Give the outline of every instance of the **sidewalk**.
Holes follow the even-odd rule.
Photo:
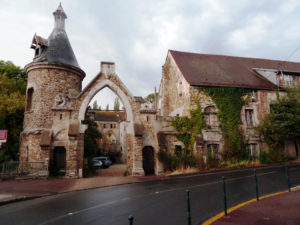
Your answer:
[[[273,196],[262,199],[258,202],[254,201],[249,204],[243,206],[229,213],[227,217],[222,217],[218,220],[212,223],[206,223],[204,224],[221,225],[239,225],[243,224],[248,225],[300,225],[300,189],[295,189],[291,192],[288,192]]]
[[[100,176],[96,177],[77,179],[64,179],[42,180],[38,179],[18,180],[14,180],[0,181],[0,205],[3,205],[12,202],[28,199],[68,192],[87,189],[103,187],[125,184],[142,182],[150,180],[157,180],[168,179],[168,177],[162,176],[148,176],[136,177],[126,176],[128,177],[120,176]]]

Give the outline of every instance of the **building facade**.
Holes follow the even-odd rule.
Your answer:
[[[65,31],[65,21],[67,17],[60,4],[57,10],[53,13],[55,21],[53,31],[47,39],[34,35],[31,46],[34,50],[34,60],[25,67],[28,77],[26,100],[26,106],[23,130],[21,134],[20,161],[27,161],[44,162],[55,165],[66,172],[66,177],[82,177],[84,146],[84,133],[87,127],[84,123],[90,102],[95,95],[104,88],[108,87],[119,97],[125,108],[124,112],[119,114],[120,120],[116,119],[117,115],[105,115],[115,119],[104,119],[104,113],[99,119],[95,113],[94,118],[99,124],[100,131],[105,134],[102,145],[107,145],[108,150],[114,147],[122,152],[121,160],[127,164],[128,175],[151,175],[163,173],[163,167],[156,156],[159,150],[175,152],[183,148],[183,144],[175,137],[176,131],[169,123],[174,117],[190,116],[190,110],[196,107],[194,99],[199,100],[207,127],[195,137],[194,152],[206,158],[208,153],[212,153],[217,157],[222,157],[225,143],[220,127],[217,115],[219,109],[210,96],[206,94],[201,88],[228,87],[247,89],[249,93],[242,98],[248,98],[247,104],[243,106],[239,116],[241,120],[239,126],[248,145],[246,150],[253,156],[257,156],[266,146],[254,132],[254,128],[270,111],[270,106],[276,99],[276,91],[283,95],[282,85],[291,86],[299,83],[300,63],[261,59],[191,53],[170,50],[167,54],[166,60],[163,66],[161,82],[158,93],[153,101],[143,102],[143,98],[133,96],[116,74],[114,62],[101,62],[100,71],[86,87],[82,90],[82,84],[85,74],[80,68]],[[295,156],[295,146],[287,140],[285,147],[285,153],[290,156]]]

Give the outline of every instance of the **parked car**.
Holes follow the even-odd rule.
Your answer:
[[[101,161],[103,165],[102,164],[102,168],[108,168],[112,163],[112,161],[108,158],[110,157],[104,156],[100,156],[98,157],[94,157],[93,160],[99,160]]]
[[[97,169],[102,168],[103,164],[104,163],[100,160],[94,159],[93,157],[93,167],[95,167]]]

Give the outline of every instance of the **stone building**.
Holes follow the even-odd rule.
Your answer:
[[[126,116],[125,111],[109,111],[95,110],[91,109],[88,113],[90,118],[96,123],[99,131],[102,135],[102,138],[98,142],[98,146],[105,155],[109,155],[111,159],[115,162],[115,161],[119,162],[126,163],[126,154],[127,156],[126,147],[126,143],[123,137],[125,137],[123,122],[125,121]]]
[[[211,97],[201,91],[201,87],[234,87],[247,89],[250,97],[248,103],[244,105],[240,113],[241,122],[240,127],[247,142],[247,147],[251,156],[258,156],[261,149],[267,149],[267,146],[260,139],[254,131],[254,127],[261,121],[266,114],[270,112],[270,106],[276,98],[276,89],[281,94],[285,94],[281,86],[291,86],[299,84],[300,70],[300,63],[273,60],[250,58],[216,55],[211,55],[183,52],[170,50],[167,55],[166,61],[163,67],[163,71],[160,86],[157,107],[157,116],[162,118],[180,116],[189,116],[189,112],[191,108],[195,108],[194,100],[198,99],[202,108],[208,129],[204,129],[195,142],[194,150],[203,153],[213,152],[219,159],[224,148],[224,139],[218,124],[217,114],[218,109]],[[174,130],[170,129],[159,133],[160,147],[170,149],[183,148],[182,143],[178,142],[174,136]],[[296,153],[294,144],[287,141],[285,144],[285,151],[286,155],[295,157]]]
[[[53,13],[55,22],[53,30],[47,39],[34,35],[31,46],[34,50],[34,60],[25,67],[28,77],[26,97],[26,106],[20,150],[20,161],[31,161],[52,163],[66,172],[66,177],[82,177],[84,146],[84,133],[87,127],[84,123],[90,102],[95,95],[104,88],[109,87],[122,101],[125,111],[121,122],[106,121],[100,123],[104,132],[104,124],[118,124],[119,133],[110,132],[111,141],[119,139],[122,150],[122,158],[127,164],[127,171],[129,175],[150,175],[163,173],[163,168],[157,157],[157,153],[160,149],[173,151],[182,149],[182,143],[173,136],[176,132],[169,122],[172,117],[181,116],[189,116],[190,109],[195,107],[193,99],[199,99],[208,128],[196,137],[194,151],[205,156],[206,152],[212,152],[219,158],[224,148],[224,139],[221,134],[216,114],[218,109],[212,99],[202,91],[198,87],[237,87],[249,90],[251,100],[241,109],[240,116],[242,122],[240,126],[247,141],[250,154],[257,155],[264,145],[252,130],[270,110],[270,105],[276,98],[275,90],[281,92],[281,86],[286,84],[290,86],[299,81],[300,63],[261,59],[199,54],[174,51],[169,51],[164,65],[157,100],[143,103],[142,98],[133,96],[115,72],[115,62],[101,62],[99,72],[89,84],[82,90],[82,82],[86,74],[80,68],[65,31],[65,20],[67,16],[60,4],[57,10]],[[287,155],[295,156],[294,146],[287,142],[285,146]]]

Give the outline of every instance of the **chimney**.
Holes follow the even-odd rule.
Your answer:
[[[115,63],[113,62],[101,62],[101,71],[99,71],[105,75],[105,76],[109,78],[111,75],[115,74]]]

